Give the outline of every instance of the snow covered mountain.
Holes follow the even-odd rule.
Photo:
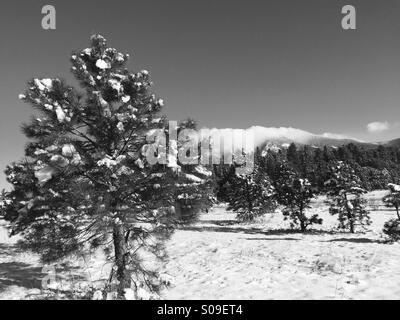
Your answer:
[[[336,147],[351,143],[362,145],[368,144],[362,141],[343,136],[341,135],[326,133],[320,135],[311,133],[303,130],[289,127],[289,128],[284,127],[276,128],[268,128],[259,126],[255,126],[248,129],[249,131],[253,132],[255,139],[255,144],[258,146],[263,146],[268,143],[273,143],[284,147],[293,142],[300,145],[308,145],[318,147],[329,146]]]
[[[289,127],[278,127],[280,128],[270,127],[254,126],[245,130],[239,129],[212,129],[214,133],[210,135],[214,137],[216,132],[223,137],[224,141],[228,141],[233,136],[235,146],[238,144],[235,139],[237,137],[246,132],[251,134],[254,138],[254,146],[263,148],[269,146],[276,148],[287,148],[292,143],[299,145],[309,145],[315,147],[322,147],[327,146],[332,147],[336,147],[352,143],[366,147],[376,147],[378,144],[368,143],[337,134],[324,133],[320,135],[311,133],[307,131]],[[240,145],[241,141],[242,140],[238,140]]]

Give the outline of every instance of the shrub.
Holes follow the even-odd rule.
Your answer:
[[[396,219],[391,219],[384,224],[383,233],[387,235],[392,241],[399,241],[400,239],[400,220]]]

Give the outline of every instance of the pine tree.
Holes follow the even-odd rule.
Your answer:
[[[296,144],[295,143],[291,143],[288,148],[287,151],[287,160],[290,164],[293,167],[297,169],[297,168],[299,164],[299,155]]]
[[[371,223],[368,210],[366,208],[366,201],[362,195],[368,192],[361,187],[361,179],[356,175],[354,170],[346,163],[338,161],[331,167],[330,178],[325,184],[328,189],[327,193],[330,204],[330,213],[333,215],[338,215],[339,224],[339,228],[345,229],[349,229],[351,233],[355,233],[355,228],[357,224],[363,227]]]
[[[389,182],[388,186],[390,193],[383,197],[382,201],[384,202],[387,207],[391,207],[395,208],[397,216],[397,217],[400,221],[400,215],[399,211],[400,207],[400,186],[390,183]]]
[[[229,195],[231,191],[230,187],[231,187],[230,183],[228,182],[230,181],[234,178],[235,174],[235,166],[231,165],[223,164],[214,164],[214,174],[216,181],[216,189],[215,193],[218,200],[222,202],[228,202],[229,200]]]
[[[168,126],[165,116],[159,115],[164,102],[151,92],[152,83],[148,70],[132,73],[125,68],[128,56],[108,47],[105,38],[95,34],[91,39],[91,47],[72,54],[72,72],[81,85],[83,94],[58,79],[33,79],[24,95],[19,98],[32,105],[39,115],[23,126],[23,132],[31,141],[25,149],[26,158],[7,167],[6,173],[8,181],[13,185],[13,190],[7,193],[2,212],[6,220],[11,222],[11,234],[22,234],[24,246],[41,254],[44,261],[51,262],[72,253],[90,248],[102,247],[115,262],[110,283],[115,284],[119,299],[123,298],[126,290],[134,290],[143,285],[153,292],[159,290],[162,282],[153,270],[145,268],[142,262],[145,250],[162,259],[165,255],[163,248],[165,240],[172,232],[175,221],[174,206],[178,197],[184,193],[199,194],[208,173],[203,170],[200,174],[184,172],[177,163],[168,162],[167,151],[172,148],[180,148],[177,142],[157,148],[153,148],[159,141],[148,141],[148,133],[167,133]],[[149,153],[158,159],[157,163],[149,163]]]
[[[313,169],[311,174],[312,176],[312,182],[313,182],[315,186],[317,186],[318,190],[323,190],[324,184],[324,182],[328,179],[327,175],[328,171],[328,167],[327,164],[324,159],[323,152],[320,148],[319,148],[315,150],[315,152],[313,162]]]
[[[7,191],[6,193],[5,189],[2,189],[1,193],[0,194],[0,212],[1,214],[1,210],[5,208],[7,204],[8,203],[11,201],[7,200]]]
[[[310,203],[315,196],[313,188],[307,179],[301,177],[295,172],[290,169],[287,164],[283,163],[280,168],[280,177],[276,183],[276,187],[278,203],[284,206],[282,211],[285,220],[290,219],[292,227],[299,225],[302,232],[306,231],[307,227],[313,224],[322,224],[322,219],[316,214],[309,217],[305,214],[307,209],[311,208]]]
[[[262,161],[263,162],[259,165],[262,165],[262,170],[264,170],[270,178],[271,179],[273,183],[279,179],[280,171],[279,173],[280,168],[280,164],[284,162],[286,159],[286,155],[281,151],[283,150],[279,149],[270,148],[266,150],[265,150],[261,153]]]
[[[262,171],[259,165],[255,164],[252,172],[245,174],[235,174],[229,181],[228,206],[228,210],[231,210],[237,213],[237,219],[240,221],[251,221],[265,213],[272,212],[276,209],[276,203],[274,199],[274,189],[269,178],[266,173]]]
[[[312,168],[313,164],[313,151],[310,146],[306,145],[305,145],[299,154],[299,162],[300,172],[303,177],[310,177],[313,172]]]
[[[177,183],[178,189],[175,205],[176,213],[180,223],[192,223],[197,219],[200,212],[207,211],[216,201],[214,195],[215,181],[213,174],[211,165],[197,165],[201,162],[202,152],[197,140],[192,141],[185,136],[180,137],[180,133],[184,130],[197,130],[197,123],[192,119],[187,119],[179,124],[177,128],[177,136],[179,137],[177,143],[177,156],[176,163],[179,169],[184,171],[181,175],[190,183]],[[198,150],[192,154],[191,150]],[[182,158],[179,154],[182,153]]]
[[[394,241],[400,240],[400,215],[399,211],[400,205],[400,186],[391,183],[387,185],[389,186],[390,193],[383,198],[383,202],[385,203],[387,207],[394,207],[397,215],[397,219],[391,219],[384,224],[383,232],[387,235]]]

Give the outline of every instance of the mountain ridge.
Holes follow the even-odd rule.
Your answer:
[[[253,126],[247,129],[232,129],[228,128],[220,129],[215,128],[211,129],[205,128],[201,130],[211,130],[209,135],[213,136],[217,134],[223,137],[224,141],[228,141],[230,139],[239,139],[233,143],[237,144],[241,143],[240,135],[241,137],[244,132],[251,133],[254,138],[254,143],[255,147],[264,147],[268,144],[274,144],[277,146],[281,146],[286,147],[292,143],[299,145],[308,145],[316,147],[322,147],[326,146],[331,147],[338,147],[352,143],[356,145],[368,148],[376,148],[380,143],[375,143],[362,141],[357,139],[337,134],[326,133],[320,134],[315,134],[304,130],[291,127],[273,127]],[[385,145],[390,142],[389,141],[381,143]],[[400,147],[400,138],[397,145]]]

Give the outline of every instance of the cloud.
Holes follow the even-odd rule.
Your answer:
[[[370,133],[379,133],[390,129],[391,126],[388,121],[384,121],[386,122],[372,122],[367,125],[367,131]]]

